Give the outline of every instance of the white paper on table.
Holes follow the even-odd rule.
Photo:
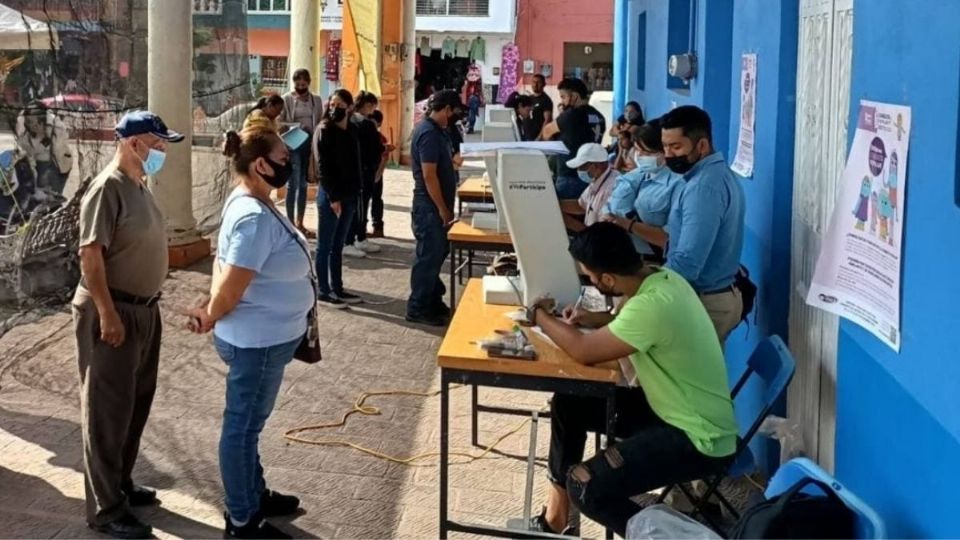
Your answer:
[[[461,145],[461,156],[466,157],[478,157],[491,156],[495,155],[498,150],[537,150],[547,154],[568,154],[569,151],[562,141],[528,141],[526,142],[518,141],[516,142],[477,142],[465,143]]]

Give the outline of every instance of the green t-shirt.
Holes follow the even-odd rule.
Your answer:
[[[653,411],[666,423],[684,431],[698,450],[707,456],[724,457],[734,453],[738,431],[731,400],[723,352],[713,325],[697,294],[681,275],[667,269],[661,269],[644,280],[636,294],[625,302],[616,318],[608,326],[611,333],[637,350],[630,358],[641,386]]]

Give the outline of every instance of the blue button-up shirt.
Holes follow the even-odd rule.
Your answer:
[[[672,208],[669,219],[671,230],[669,239],[666,266],[684,276],[698,293],[714,292],[732,284],[739,266],[744,232],[745,201],[742,186],[729,168],[720,152],[715,152],[698,162],[684,177],[686,181],[677,203]]]

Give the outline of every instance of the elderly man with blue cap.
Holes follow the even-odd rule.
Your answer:
[[[79,366],[87,522],[91,528],[117,538],[146,538],[153,530],[129,512],[131,506],[156,504],[156,491],[133,483],[132,473],[156,388],[161,338],[161,318],[157,304],[168,269],[165,220],[144,179],[159,172],[163,165],[167,143],[181,142],[185,136],[169,129],[159,117],[147,111],[130,111],[116,125],[117,152],[110,164],[91,182],[81,201],[79,251],[82,276],[72,303]]]

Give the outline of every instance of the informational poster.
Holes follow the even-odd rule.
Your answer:
[[[321,22],[322,30],[331,30],[338,31],[342,29],[343,23],[343,0],[328,0],[321,15]]]
[[[861,101],[853,143],[841,178],[837,202],[830,225],[824,238],[806,303],[846,318],[862,326],[896,351],[900,350],[900,319],[903,222],[911,112],[909,107],[866,101]]]
[[[740,126],[736,156],[731,168],[737,174],[746,177],[752,177],[754,166],[754,155],[757,67],[757,54],[743,54],[741,61],[741,103]]]

